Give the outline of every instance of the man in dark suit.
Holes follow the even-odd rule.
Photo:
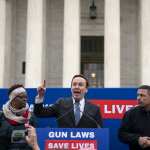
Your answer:
[[[95,105],[90,103],[91,102],[86,101],[84,97],[88,90],[88,80],[82,75],[75,75],[72,79],[71,83],[71,87],[72,97],[68,98],[61,98],[54,104],[48,107],[43,107],[43,99],[45,91],[45,82],[42,87],[41,85],[38,89],[38,94],[36,97],[35,103],[34,110],[35,115],[39,117],[55,117],[57,118],[58,126],[62,128],[95,128],[102,127],[102,120],[99,107]]]

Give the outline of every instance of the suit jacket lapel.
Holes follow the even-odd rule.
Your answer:
[[[69,103],[69,109],[73,109],[72,110],[69,114],[69,115],[72,120],[72,121],[74,124],[75,126],[75,121],[74,110],[73,101],[71,97],[68,103]]]
[[[89,103],[85,101],[84,111],[83,114],[85,113],[86,115],[86,111],[88,114],[88,112],[90,108],[90,107]]]

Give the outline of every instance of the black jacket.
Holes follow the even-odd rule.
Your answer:
[[[20,144],[12,143],[11,140],[12,132],[15,130],[25,130],[24,124],[12,125],[9,123],[2,112],[0,112],[0,150],[32,150],[32,148],[26,143],[18,143]],[[35,118],[32,116],[29,122],[30,122],[31,125],[35,127]]]
[[[62,128],[96,128],[100,126],[102,127],[102,120],[99,107],[90,103],[86,101],[85,103],[84,110],[83,114],[77,126],[76,127],[75,122],[74,111],[73,102],[72,98],[62,99],[64,98],[60,99],[54,104],[48,107],[43,107],[43,103],[39,104],[35,104],[34,108],[34,112],[37,117],[55,117],[57,118],[58,126]]]
[[[130,150],[150,150],[150,146],[149,148],[142,149],[138,143],[138,140],[140,136],[149,136],[150,138],[150,111],[146,111],[140,106],[138,106],[126,112],[123,118],[121,126],[119,130],[119,139],[123,142],[129,144]]]

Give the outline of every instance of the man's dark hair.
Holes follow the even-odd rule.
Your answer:
[[[71,87],[72,85],[73,79],[79,77],[83,78],[84,80],[85,78],[86,84],[86,88],[88,88],[89,84],[88,80],[85,76],[81,74],[76,74],[78,75],[74,75],[71,82]]]
[[[150,94],[150,86],[148,85],[142,85],[137,88],[140,89],[148,90],[149,96]]]
[[[11,86],[8,90],[8,94],[9,96],[11,92],[16,89],[20,87],[24,87],[23,88],[25,87],[21,84],[15,84]]]

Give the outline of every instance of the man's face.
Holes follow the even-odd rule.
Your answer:
[[[21,109],[25,107],[26,107],[27,99],[27,93],[21,93],[15,97],[16,98],[12,100],[14,104],[16,109]]]
[[[87,92],[86,81],[84,78],[80,77],[77,77],[73,79],[71,86],[72,95],[76,101],[77,99],[78,101],[82,99],[86,93]]]
[[[138,89],[137,94],[137,99],[139,103],[140,106],[141,104],[141,106],[146,108],[150,108],[150,94],[149,94],[147,89]]]

